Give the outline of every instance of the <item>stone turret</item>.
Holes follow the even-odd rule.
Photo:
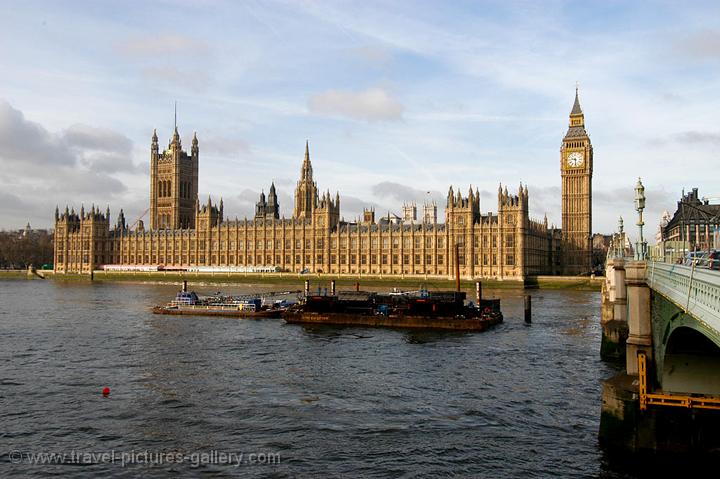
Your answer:
[[[295,202],[293,216],[295,218],[312,218],[312,214],[313,210],[318,203],[318,194],[316,182],[313,179],[313,172],[309,154],[309,144],[306,140],[305,158],[302,165],[300,178],[297,184],[295,192]]]

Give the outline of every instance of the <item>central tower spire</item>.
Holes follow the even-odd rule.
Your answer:
[[[318,202],[317,184],[313,181],[313,176],[312,167],[309,155],[309,143],[306,139],[306,144],[304,160],[302,165],[300,178],[295,191],[294,218],[311,218],[314,209]]]
[[[301,180],[308,180],[312,181],[312,166],[310,161],[309,150],[309,143],[306,139],[306,143],[305,154],[304,159],[301,171]]]

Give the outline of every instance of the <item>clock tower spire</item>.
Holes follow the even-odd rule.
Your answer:
[[[592,184],[593,150],[589,136],[585,129],[585,117],[579,101],[578,87],[569,117],[569,126],[560,150],[562,187],[562,233],[563,265],[564,274],[570,275],[589,274],[592,270]]]

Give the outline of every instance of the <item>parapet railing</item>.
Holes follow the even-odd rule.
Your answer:
[[[702,323],[711,331],[715,333],[716,338],[720,338],[720,271],[711,270],[678,264],[671,264],[660,262],[648,261],[647,279],[648,285],[674,303],[684,311]]]

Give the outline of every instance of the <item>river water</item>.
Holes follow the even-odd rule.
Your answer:
[[[613,374],[614,368],[600,361],[600,295],[596,292],[533,290],[533,325],[522,322],[522,291],[484,291],[501,298],[506,322],[490,331],[473,334],[351,328],[311,328],[284,324],[282,320],[241,320],[230,318],[155,316],[148,311],[151,306],[169,301],[178,287],[170,285],[81,283],[0,280],[0,475],[148,477],[247,476],[280,477],[432,477],[445,474],[463,477],[624,477],[604,457],[597,443],[602,380]],[[226,293],[281,287],[223,286]],[[47,458],[46,453],[56,453],[57,464],[30,464]],[[218,285],[196,288],[206,293],[219,289]],[[101,396],[102,387],[112,388],[109,397]]]

